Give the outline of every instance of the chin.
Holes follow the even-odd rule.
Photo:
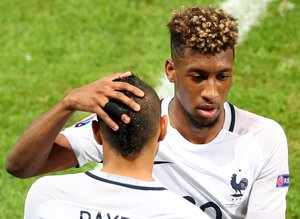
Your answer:
[[[196,128],[198,129],[211,128],[215,126],[217,125],[215,124],[217,124],[219,120],[219,116],[218,116],[214,118],[208,119],[200,118],[196,118],[189,115],[188,114],[188,119],[191,125]]]

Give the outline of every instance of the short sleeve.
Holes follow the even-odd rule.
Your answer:
[[[72,126],[65,129],[60,133],[65,136],[68,140],[71,145],[79,164],[79,166],[83,166],[85,164],[89,162],[101,162],[101,161],[103,157],[103,151],[102,146],[98,144],[94,138],[92,129],[92,125],[91,125],[93,120],[97,120],[97,118],[96,114],[94,114],[80,121]]]
[[[286,203],[286,195],[288,191],[289,181],[288,151],[286,135],[280,125],[275,122],[265,131],[260,133],[256,137],[262,144],[262,155],[263,159],[262,164],[262,169],[259,175],[255,181],[252,187],[249,200],[247,218],[264,219],[285,219]]]

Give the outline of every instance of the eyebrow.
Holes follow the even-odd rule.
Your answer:
[[[207,74],[211,73],[203,69],[195,68],[189,68],[187,71],[187,73],[195,72],[198,73],[203,73]],[[216,73],[231,72],[232,72],[232,68],[225,68],[220,71]]]

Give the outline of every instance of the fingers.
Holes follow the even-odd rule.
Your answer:
[[[114,130],[118,130],[118,125],[109,116],[105,111],[104,106],[108,103],[109,99],[114,99],[119,101],[126,105],[130,108],[135,111],[139,111],[141,107],[131,98],[130,98],[120,91],[127,91],[138,97],[144,97],[144,92],[138,88],[128,83],[120,81],[114,81],[117,79],[129,77],[131,75],[131,72],[126,72],[124,73],[118,73],[111,76],[107,76],[92,83],[73,90],[68,96],[68,102],[71,108],[75,111],[79,110],[82,111],[94,112],[110,127]],[[119,113],[118,117],[126,124],[130,123],[130,117],[124,113],[123,114]]]
[[[121,119],[125,124],[129,124],[130,122],[130,118],[127,114],[123,114],[121,115]]]
[[[140,106],[134,101],[123,93],[119,92],[121,90],[125,90],[139,97],[143,97],[144,96],[144,92],[136,87],[127,83],[114,81],[114,80],[131,76],[131,72],[126,72],[124,73],[118,73],[111,76],[106,77],[106,81],[111,81],[110,86],[111,91],[107,93],[106,98],[111,99],[115,99],[119,101],[136,111],[140,111]],[[113,114],[119,114],[114,116],[121,119],[125,124],[129,124],[130,122],[130,118],[127,114],[123,113],[120,111],[115,111],[114,107],[110,107],[109,101],[104,104],[97,103],[101,106],[96,110],[99,112],[96,112],[101,119],[110,127],[115,131],[119,130],[119,126],[114,121],[107,113],[110,113],[110,111],[113,111]]]
[[[144,96],[144,92],[138,88],[134,86],[124,82],[115,82],[116,88],[119,90],[126,90],[130,92],[136,96],[141,97],[142,97]],[[129,70],[128,72],[122,73],[118,73],[111,76],[111,79],[112,81],[117,79],[124,78],[131,76],[132,74]]]
[[[129,71],[128,71],[124,73],[117,73],[113,75],[112,76],[112,80],[120,79],[121,78],[125,78],[130,76],[133,74]]]
[[[114,122],[104,110],[101,109],[103,108],[97,108],[99,109],[94,112],[105,122],[103,123],[105,123],[112,129],[115,131],[117,131],[119,129],[119,125],[118,127],[117,123]]]
[[[115,118],[120,119],[123,114],[124,114],[124,110],[121,109],[116,103],[109,101],[109,102],[105,104],[103,108],[105,112],[110,114],[111,116]]]
[[[121,109],[116,103],[108,101],[110,102],[106,103],[104,107],[103,106],[104,111],[110,115],[112,119],[120,119],[126,124],[128,124],[130,121],[130,117],[127,117],[129,116],[125,114],[124,110]]]
[[[109,99],[114,99],[119,101],[126,105],[132,109],[136,111],[139,111],[140,109],[140,105],[135,102],[135,101],[124,94],[120,92],[116,91],[117,92],[113,92],[109,95]]]
[[[121,90],[125,90],[130,92],[136,96],[141,97],[145,96],[144,95],[144,92],[138,88],[130,84],[123,82],[115,82],[117,87],[118,86],[119,86],[124,89]]]
[[[98,112],[95,112],[109,127],[115,131],[119,130],[119,127],[115,121],[114,123],[114,120],[110,118],[110,117],[106,112],[101,109],[103,108],[98,108],[100,109],[96,111]],[[129,124],[130,122],[130,116],[129,118],[126,114],[122,114],[121,116],[121,120],[126,124]]]
[[[109,102],[102,108],[98,108],[95,112],[107,125],[115,131],[116,131],[120,128],[119,127],[109,115],[108,113],[112,113],[116,118],[119,118],[126,124],[130,123],[130,117],[121,111],[120,109],[116,108],[118,106],[110,102]]]
[[[138,97],[142,97],[144,96],[144,92],[138,88],[126,82],[114,81],[113,80],[126,77],[132,75],[130,71],[125,73],[119,73],[115,74],[112,76],[107,77],[107,80],[111,82],[107,85],[111,88],[109,89],[110,91],[106,93],[107,97],[110,99],[115,99],[130,107],[132,109],[136,111],[140,111],[140,106],[134,101],[123,93],[119,92],[120,90],[127,91]],[[124,116],[124,120],[128,117]]]

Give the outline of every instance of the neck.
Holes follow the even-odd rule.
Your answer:
[[[103,164],[103,168],[102,171],[109,173],[128,177],[146,181],[153,181],[152,172],[153,168],[154,156],[149,155],[149,153],[143,153],[143,152],[134,160],[129,160],[125,159],[120,155],[114,153],[116,152],[110,151],[111,152],[105,151],[104,154]]]
[[[169,105],[169,117],[171,126],[177,130],[184,138],[192,143],[197,144],[205,144],[210,142],[214,139],[215,139],[221,130],[222,129],[225,117],[225,113],[224,108],[222,110],[218,119],[218,120],[215,125],[211,127],[197,128],[192,125],[183,111],[181,104],[174,98],[175,99],[172,99]]]

